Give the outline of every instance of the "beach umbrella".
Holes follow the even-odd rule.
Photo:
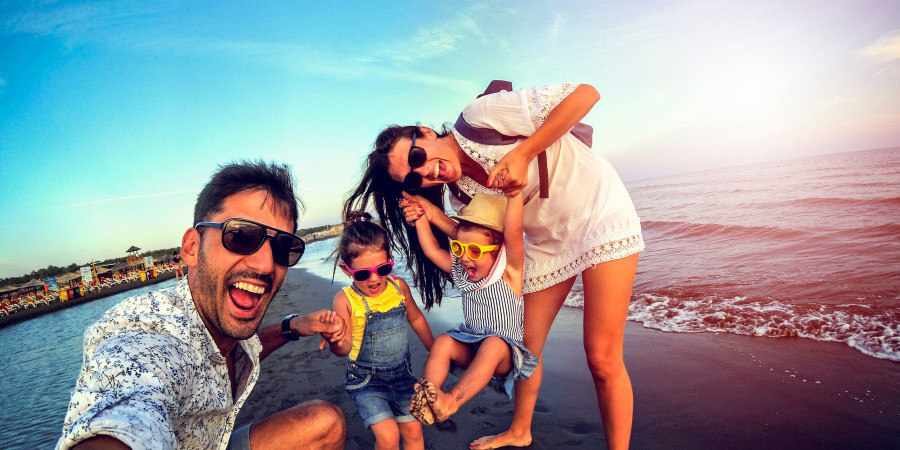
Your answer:
[[[63,284],[71,282],[81,278],[80,272],[71,272],[56,277],[58,284]]]
[[[43,281],[37,280],[32,278],[30,281],[21,285],[17,286],[17,290],[20,292],[31,292],[35,291],[39,289],[43,289],[44,285]]]
[[[109,270],[111,270],[115,272],[120,270],[127,269],[131,266],[130,265],[129,263],[125,261],[121,261],[116,264]]]

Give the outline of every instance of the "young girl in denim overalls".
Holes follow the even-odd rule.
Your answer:
[[[340,356],[348,356],[345,388],[353,397],[365,425],[371,428],[375,436],[377,449],[399,448],[402,439],[404,449],[424,449],[424,442],[421,425],[410,413],[408,407],[412,398],[416,381],[411,372],[407,327],[407,321],[426,348],[430,350],[433,338],[429,325],[413,299],[408,285],[401,279],[391,276],[393,264],[388,235],[382,227],[372,222],[369,213],[353,212],[348,216],[338,249],[341,270],[352,279],[351,285],[342,289],[334,298],[333,310],[344,320],[351,332],[345,334],[343,339],[329,344],[331,351]]]

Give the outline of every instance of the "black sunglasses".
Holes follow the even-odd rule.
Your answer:
[[[414,170],[424,165],[427,160],[427,152],[422,148],[415,145],[418,131],[415,131],[412,136],[412,142],[408,157],[408,161],[411,171],[404,179],[403,184],[404,189],[408,191],[413,191],[421,187],[424,178]]]
[[[382,277],[389,275],[392,271],[394,263],[393,258],[390,261],[372,268],[366,268],[355,270],[345,266],[348,271],[350,272],[353,279],[359,282],[364,282],[369,280],[373,272]]]
[[[305,242],[298,236],[247,219],[237,218],[232,218],[222,223],[216,222],[198,222],[193,228],[198,228],[204,226],[221,229],[222,233],[221,238],[223,247],[231,252],[242,255],[251,255],[260,249],[267,238],[272,240],[271,244],[273,259],[277,264],[288,267],[295,265],[300,259],[305,249]],[[269,234],[266,230],[272,230],[275,234]]]

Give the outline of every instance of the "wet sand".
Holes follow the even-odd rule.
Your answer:
[[[643,328],[639,323],[626,324],[625,357],[635,393],[634,422],[631,444],[633,449],[861,449],[900,448],[900,363],[868,357],[841,343],[820,342],[798,338],[762,338],[710,333],[667,333]],[[606,448],[596,396],[583,354],[580,310],[564,307],[553,325],[545,351],[545,376],[533,423],[533,449]],[[258,420],[296,403],[315,398],[327,400],[341,407],[348,420],[347,449],[373,449],[375,439],[363,424],[349,395],[343,391],[344,359],[318,349],[319,338],[313,337],[289,343],[263,361],[260,380],[238,417],[237,425]],[[474,438],[504,431],[512,419],[513,402],[497,392],[484,390],[444,424],[425,427],[426,449],[465,449]],[[281,320],[285,315],[328,308],[343,280],[334,283],[293,268],[262,322],[264,326]],[[426,314],[434,333],[439,334],[461,320],[461,309],[449,300],[446,305]],[[427,352],[411,333],[412,359],[415,374],[420,376]]]

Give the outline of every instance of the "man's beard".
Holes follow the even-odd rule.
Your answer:
[[[197,276],[194,295],[208,326],[215,327],[219,333],[231,339],[242,340],[248,339],[256,332],[269,303],[261,297],[258,303],[268,303],[260,309],[256,317],[249,321],[238,321],[239,324],[245,324],[253,326],[234,326],[232,321],[237,319],[230,318],[227,313],[228,305],[231,301],[229,291],[230,286],[235,282],[229,280],[248,279],[258,280],[268,286],[264,295],[273,297],[280,286],[273,286],[272,276],[257,274],[251,271],[239,271],[225,275],[215,269],[201,253],[196,271]],[[225,298],[225,303],[219,303],[220,298]],[[220,293],[220,288],[225,291]]]

